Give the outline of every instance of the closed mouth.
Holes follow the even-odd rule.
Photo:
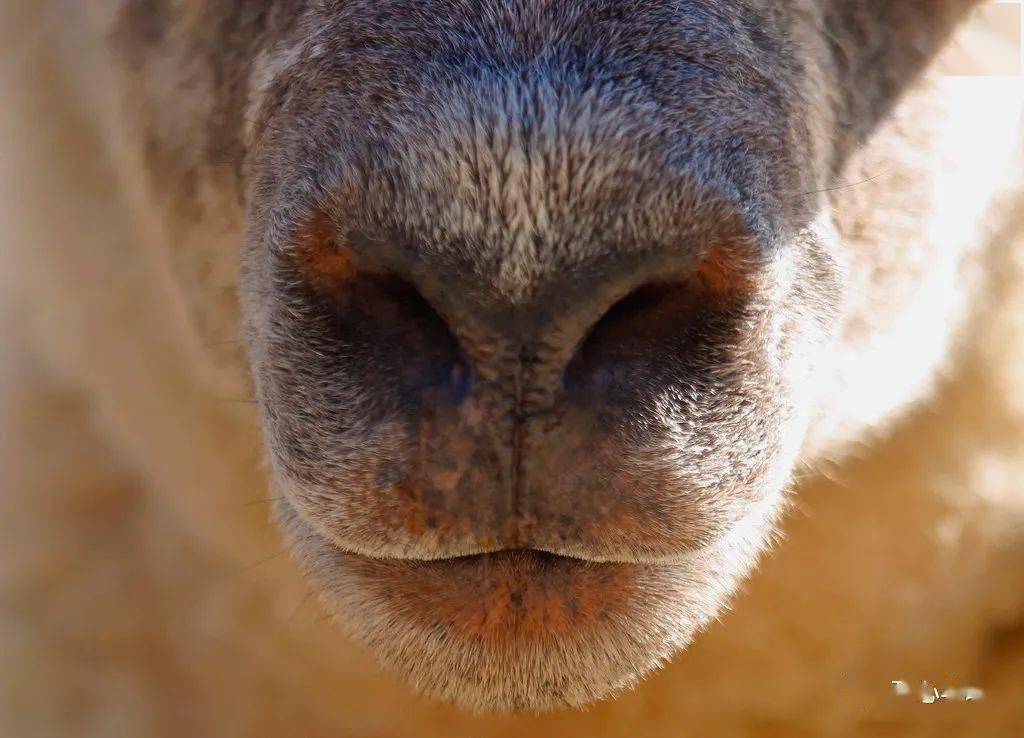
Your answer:
[[[319,497],[310,506],[300,492],[297,501],[290,486],[286,482],[280,486],[275,508],[276,517],[286,527],[301,528],[303,538],[316,537],[342,554],[380,561],[436,563],[470,561],[482,556],[502,554],[534,555],[551,560],[563,559],[580,563],[627,565],[686,565],[729,534],[729,526],[722,531],[696,533],[686,542],[680,543],[673,539],[681,537],[678,530],[667,528],[661,530],[643,529],[634,515],[611,512],[608,519],[592,529],[577,528],[564,533],[549,522],[532,517],[506,521],[496,532],[473,530],[472,526],[424,524],[430,517],[412,505],[408,511],[389,509],[370,498],[363,515],[354,517],[357,508],[349,501],[341,501],[349,518],[338,525],[341,515],[321,515],[317,508],[324,506]],[[678,527],[696,531],[696,526],[685,521]],[[763,514],[759,509],[752,512],[751,518]],[[621,520],[622,528],[614,527]]]
[[[647,566],[647,562],[609,560],[577,556],[526,546],[512,546],[471,553],[426,556],[404,555],[371,555],[347,548],[321,533],[292,505],[283,496],[277,503],[276,515],[288,533],[292,545],[299,547],[314,545],[339,557],[375,563],[379,565],[407,565],[442,570],[447,567],[457,569],[472,566],[483,566],[496,561],[512,561],[527,562],[539,572],[556,567],[574,566],[587,567],[616,566]]]
[[[441,559],[379,558],[345,551],[318,533],[289,503],[278,505],[278,516],[295,558],[342,629],[369,649],[383,665],[402,677],[420,693],[479,710],[542,710],[586,704],[628,688],[686,646],[723,605],[747,565],[730,546],[715,546],[672,562],[652,563],[601,562],[528,548],[513,548]]]
[[[472,554],[430,559],[368,556],[343,549],[316,531],[288,505],[278,511],[299,564],[326,590],[329,598],[340,589],[334,583],[339,576],[356,576],[377,593],[378,603],[398,604],[406,615],[418,614],[437,622],[444,622],[467,637],[507,640],[545,638],[572,632],[589,622],[605,619],[624,602],[635,576],[666,565],[594,561],[531,548],[511,548]]]

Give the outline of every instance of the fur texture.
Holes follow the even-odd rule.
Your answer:
[[[29,188],[5,179],[5,200],[32,214],[41,202],[68,202],[74,228],[20,215],[7,229],[20,277],[6,290],[23,306],[26,285],[53,285],[55,296],[18,326],[98,402],[98,416],[137,468],[219,556],[248,561],[266,547],[266,530],[238,508],[238,491],[261,489],[250,408],[212,400],[245,397],[245,378],[229,341],[240,325],[228,291],[244,220],[248,231],[242,293],[279,514],[295,554],[347,628],[420,690],[475,707],[534,709],[585,703],[623,688],[672,655],[722,608],[771,535],[796,457],[815,465],[846,450],[932,388],[967,320],[985,315],[983,338],[1008,329],[988,303],[1014,261],[1018,87],[918,76],[971,3],[633,3],[455,3],[429,16],[406,4],[97,3],[70,9],[47,64],[9,66],[4,88],[29,107],[6,120],[5,136],[28,140]],[[1001,353],[984,340],[960,341],[978,386],[1007,387]],[[55,180],[44,165],[77,124],[80,150]],[[117,289],[69,289],[81,273],[111,275]],[[54,121],[29,137],[25,120]],[[104,214],[131,213],[132,228]]]

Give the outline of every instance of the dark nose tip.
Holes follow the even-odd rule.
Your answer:
[[[333,520],[335,504],[358,504],[358,518],[339,537],[388,554],[420,557],[457,556],[515,547],[584,552],[631,551],[644,526],[658,524],[658,506],[649,504],[677,481],[652,458],[644,457],[648,475],[638,478],[628,459],[658,445],[656,408],[667,386],[690,387],[703,380],[691,358],[710,355],[720,342],[707,319],[722,296],[743,285],[708,257],[684,274],[634,270],[623,277],[610,269],[555,274],[561,290],[512,301],[481,289],[469,270],[419,260],[418,269],[342,241],[327,228],[284,256],[291,268],[281,273],[282,323],[301,333],[296,340],[278,342],[277,365],[307,376],[302,380],[278,379],[278,385],[304,391],[301,407],[288,397],[301,425],[306,412],[331,433],[306,443],[316,453],[345,460],[326,472],[350,497],[314,496],[302,503]],[[342,439],[341,448],[321,446],[325,442]]]
[[[297,249],[303,276],[326,307],[333,323],[332,332],[347,348],[347,360],[371,365],[397,393],[408,396],[443,388],[443,398],[458,403],[481,385],[503,385],[509,401],[529,403],[530,396],[551,399],[558,395],[586,402],[624,400],[623,391],[657,379],[649,375],[668,345],[677,350],[685,341],[692,317],[737,289],[736,277],[714,249],[688,273],[669,272],[647,280],[603,270],[566,272],[556,286],[512,305],[503,295],[491,294],[469,275],[457,279],[421,262],[416,269],[402,269],[342,242],[330,228],[320,228]]]

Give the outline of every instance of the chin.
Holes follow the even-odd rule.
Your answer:
[[[720,613],[747,572],[755,566],[774,516],[765,504],[713,544],[670,561],[651,563],[592,561],[531,549],[513,549],[447,559],[424,560],[372,557],[345,551],[315,531],[286,500],[276,510],[294,556],[341,627],[370,650],[381,664],[423,695],[478,712],[541,712],[585,706],[629,688],[688,646],[695,636]]]

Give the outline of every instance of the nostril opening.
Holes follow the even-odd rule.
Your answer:
[[[391,384],[404,394],[418,394],[428,389],[440,390],[453,402],[461,402],[471,391],[473,379],[471,369],[446,321],[413,283],[400,274],[379,267],[360,257],[333,237],[316,241],[314,249],[307,242],[299,255],[299,272],[322,324],[326,324],[332,348],[349,361],[361,363],[378,373],[381,381]]]
[[[445,321],[414,285],[393,274],[357,274],[335,291],[330,300],[337,334],[341,343],[368,357],[373,357],[379,367],[403,390],[411,392],[434,388],[447,389],[453,402],[461,401],[469,392],[472,382],[471,372],[456,339]]]
[[[634,386],[642,380],[644,369],[653,366],[667,353],[677,354],[680,347],[685,343],[702,308],[702,291],[698,280],[681,280],[645,284],[614,304],[597,322],[581,342],[563,374],[563,384],[567,391],[585,391],[599,398],[609,399],[609,392]]]
[[[375,343],[384,359],[391,364],[401,387],[411,390],[421,390],[430,387],[446,388],[451,391],[452,399],[459,400],[468,394],[471,374],[454,335],[443,318],[414,285],[395,274],[367,274],[350,286],[342,303],[349,317],[349,324],[357,327],[365,343]]]
[[[458,357],[453,361],[450,374],[449,385],[452,401],[457,404],[460,403],[471,394],[473,383],[473,378],[468,361],[465,358],[460,350]]]
[[[620,394],[626,402],[645,386],[658,386],[666,371],[675,374],[693,368],[698,353],[714,353],[731,333],[755,293],[756,265],[750,258],[753,249],[747,240],[741,238],[713,243],[691,273],[644,284],[613,305],[596,323],[577,348],[563,375],[564,388],[569,393],[581,390],[610,401]]]

